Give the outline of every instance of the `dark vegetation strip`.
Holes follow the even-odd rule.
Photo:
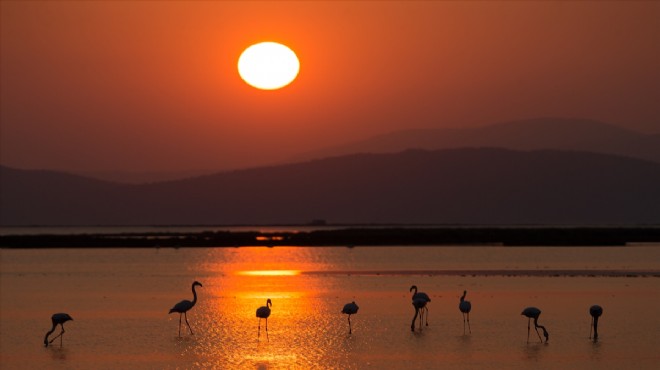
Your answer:
[[[660,227],[639,227],[621,228],[585,227],[495,228],[441,227],[437,228],[352,228],[310,231],[306,232],[234,232],[230,231],[206,232],[162,232],[58,235],[8,235],[0,236],[0,248],[42,248],[131,247],[229,247],[252,246],[388,246],[493,245],[516,246],[621,246],[631,243],[660,243]]]

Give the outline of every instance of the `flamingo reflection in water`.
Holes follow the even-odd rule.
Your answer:
[[[183,300],[178,303],[172,308],[170,309],[169,314],[176,312],[180,314],[179,327],[179,332],[178,336],[181,337],[181,315],[185,316],[185,321],[190,331],[191,335],[195,335],[192,330],[187,319],[187,311],[194,307],[197,301],[197,296],[195,288],[197,286],[203,287],[201,283],[197,281],[192,282],[193,301]]]
[[[260,336],[260,325],[261,319],[265,319],[266,321],[266,329],[267,339],[269,342],[268,329],[268,317],[269,317],[271,313],[271,309],[270,308],[272,305],[271,299],[267,299],[266,304],[265,306],[262,306],[257,309],[256,313],[256,317],[260,318],[259,319],[258,330],[258,339]]]
[[[528,307],[523,310],[521,314],[528,318],[528,333],[527,342],[529,342],[530,327],[530,323],[531,319],[534,319],[535,330],[541,342],[543,342],[537,328],[542,328],[547,343],[549,339],[549,334],[544,326],[538,325],[538,319],[541,313],[541,310],[535,307]]]
[[[416,285],[411,286],[409,291],[413,293],[412,299],[412,303],[415,308],[415,314],[412,321],[410,330],[414,332],[415,321],[419,313],[420,327],[420,331],[422,328],[422,323],[425,311],[426,313],[426,326],[428,326],[428,308],[426,307],[427,303],[431,301],[430,297],[426,293],[418,292],[418,289]]]
[[[359,308],[357,304],[354,301],[352,302],[344,305],[343,309],[341,310],[342,314],[348,314],[349,332],[349,334],[352,334],[352,330],[351,325],[350,316],[357,313]]]
[[[57,313],[52,315],[51,319],[52,323],[52,327],[50,331],[47,332],[44,338],[44,344],[46,347],[56,339],[59,337],[60,339],[60,346],[62,346],[63,336],[65,332],[63,324],[68,321],[72,321],[74,319],[66,313]],[[57,325],[60,325],[62,331],[58,335],[54,337],[48,342],[48,338],[55,330]]]

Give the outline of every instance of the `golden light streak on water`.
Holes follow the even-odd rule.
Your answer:
[[[301,274],[301,270],[252,270],[248,271],[238,271],[237,273],[238,275],[255,276],[295,276]]]

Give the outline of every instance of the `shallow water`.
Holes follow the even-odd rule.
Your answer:
[[[497,247],[330,247],[252,248],[0,250],[0,357],[3,369],[26,368],[108,369],[201,368],[466,368],[470,369],[577,368],[656,368],[660,361],[656,344],[660,336],[660,277],[561,276],[557,277],[419,274],[414,271],[469,270],[593,270],[660,271],[660,247],[517,248]],[[412,333],[409,327],[414,313],[408,289],[414,284],[430,295],[429,326]],[[195,334],[191,336],[184,322],[181,339],[177,336],[179,315],[166,313],[180,299],[192,299],[191,285],[196,279],[205,285],[198,289],[198,303],[187,315]],[[51,325],[50,316],[56,312],[68,312],[75,320],[67,323],[62,347],[58,340],[45,349],[42,338]],[[527,319],[519,314],[527,306],[538,306],[543,312],[538,321],[550,331],[550,343],[540,343],[533,330],[527,344]],[[263,328],[259,339],[255,312],[269,297],[273,303],[267,339]],[[472,303],[471,334],[463,335],[463,321],[457,306],[463,289]],[[604,307],[597,343],[589,339],[590,319],[587,308],[594,303]],[[344,304],[354,300],[361,308],[352,318],[353,334],[349,336],[347,317],[339,312]]]

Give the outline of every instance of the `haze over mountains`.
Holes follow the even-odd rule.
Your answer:
[[[613,154],[660,162],[660,134],[644,134],[601,122],[585,119],[540,118],[505,122],[475,128],[435,129],[414,129],[394,132],[339,146],[324,148],[297,156],[293,160],[305,160],[357,153],[374,153],[397,152],[412,148],[432,150],[468,147],[495,147],[522,150],[548,149],[586,151],[598,153]]]
[[[287,165],[248,169],[177,181],[138,185],[117,184],[61,173],[0,168],[0,221],[2,225],[137,225],[235,224],[300,224],[323,218],[332,223],[476,224],[617,225],[660,224],[660,163],[611,155],[550,150],[536,151],[517,151],[491,148],[467,149],[412,150],[396,153],[350,155]]]

